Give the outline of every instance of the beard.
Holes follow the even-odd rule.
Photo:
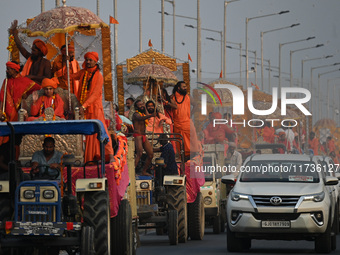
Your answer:
[[[148,108],[148,113],[152,114],[153,112],[154,114],[155,109],[154,108],[150,108],[149,110]]]
[[[181,90],[183,89],[178,89],[178,93],[184,96],[187,94],[187,90],[185,89]]]
[[[145,108],[143,107],[141,108],[137,108],[137,110],[141,113],[145,113]]]
[[[13,77],[7,72],[6,73],[6,78],[9,79]]]

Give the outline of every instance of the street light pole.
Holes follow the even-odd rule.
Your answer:
[[[227,31],[227,7],[229,3],[236,2],[240,0],[233,0],[231,1],[225,1],[224,4],[224,20],[223,41],[223,74],[223,78],[226,79],[226,50],[227,36],[226,37]]]
[[[326,72],[318,74],[318,106],[319,110],[318,113],[318,119],[322,118],[321,117],[322,100],[322,97],[320,89],[320,77],[323,75],[335,72],[340,71],[340,69],[335,69],[337,70],[333,70]],[[336,63],[339,64],[340,64],[340,63]]]
[[[292,25],[279,28],[266,31],[261,31],[260,35],[261,41],[261,90],[264,91],[264,81],[263,58],[263,38],[266,33],[274,32],[277,31],[294,27],[300,25],[300,23],[295,23],[297,24],[292,24]]]
[[[164,33],[165,35],[164,28],[164,0],[162,0],[161,3],[161,50],[163,54],[164,52]]]
[[[248,24],[250,20],[261,18],[277,15],[279,15],[289,13],[289,10],[285,11],[282,11],[278,13],[269,14],[260,16],[253,17],[249,18],[247,16],[246,21],[246,39],[246,87],[248,87],[248,81],[249,77],[248,70],[249,70],[248,63]]]
[[[201,82],[201,28],[200,11],[200,0],[197,0],[197,81],[200,82]]]
[[[292,56],[294,52],[296,52],[310,49],[314,48],[318,48],[324,46],[323,44],[319,44],[311,47],[308,47],[291,51],[290,52],[290,87],[292,87],[293,81],[292,66]]]
[[[314,37],[307,37],[309,38],[293,41],[284,43],[280,43],[279,46],[279,91],[281,91],[281,52],[282,46],[289,44],[305,41],[306,41],[316,38]]]
[[[139,0],[139,51],[141,54],[142,50],[142,0]]]

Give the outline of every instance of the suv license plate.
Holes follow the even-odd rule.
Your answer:
[[[290,221],[262,221],[261,224],[262,224],[262,228],[290,228],[291,226]]]

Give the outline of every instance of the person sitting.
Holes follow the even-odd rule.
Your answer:
[[[165,134],[161,134],[159,137],[159,142],[162,146],[158,148],[154,148],[154,152],[161,152],[161,153],[160,157],[164,159],[164,165],[162,166],[163,170],[162,172],[163,176],[166,175],[178,175],[178,167],[176,162],[174,148],[170,142],[169,143],[168,136]]]
[[[45,118],[45,109],[49,107],[53,108],[54,112],[53,120],[57,116],[62,119],[65,119],[64,114],[64,103],[62,99],[59,95],[55,93],[55,89],[57,88],[57,82],[53,79],[49,79],[45,78],[42,83],[42,85],[41,85],[44,90],[44,95],[38,98],[38,93],[37,91],[33,92],[32,96],[33,100],[33,103],[31,107],[31,117],[28,118],[28,121],[30,121],[38,119],[41,117]]]
[[[48,48],[45,42],[39,39],[35,39],[32,46],[31,53],[27,51],[21,42],[18,36],[18,32],[17,27],[18,21],[14,20],[9,30],[10,33],[14,36],[14,40],[20,52],[27,60],[20,75],[27,77],[32,80],[38,84],[40,84],[44,78],[51,78],[51,64],[48,59],[44,58],[48,52]]]
[[[32,157],[32,163],[31,172],[33,179],[39,179],[43,178],[54,179],[60,179],[60,175],[61,165],[60,165],[63,154],[62,152],[55,150],[55,142],[54,138],[50,137],[45,137],[43,144],[43,150],[35,152]]]
[[[160,113],[159,113],[157,109],[156,113],[156,117],[151,117],[148,122],[148,126],[147,124],[146,129],[147,132],[160,133],[164,133],[164,130],[163,123],[170,125],[172,123],[171,119]],[[149,100],[146,104],[147,113],[152,114],[155,112],[155,103],[151,100]]]

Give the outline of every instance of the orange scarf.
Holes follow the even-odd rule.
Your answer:
[[[142,113],[137,110],[136,111],[139,115],[143,117],[147,115],[146,114]],[[147,118],[145,121],[145,125],[148,126],[149,122],[149,121]]]

